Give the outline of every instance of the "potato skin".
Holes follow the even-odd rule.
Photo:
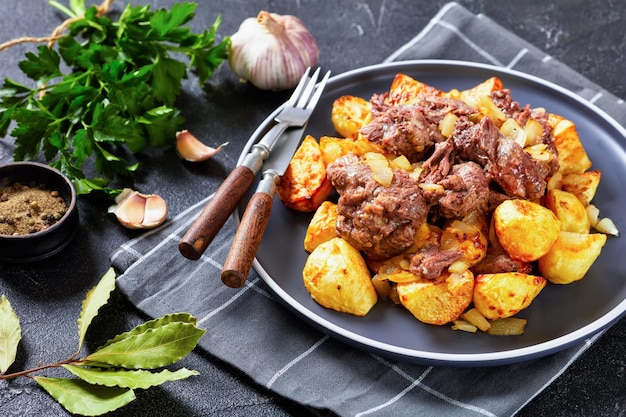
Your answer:
[[[516,272],[508,272],[504,273],[484,274],[476,276],[473,294],[473,300],[475,308],[489,320],[494,320],[513,316],[522,310],[528,307],[534,299],[547,284],[547,280],[543,277]]]
[[[435,280],[420,279],[414,282],[398,283],[396,288],[402,305],[413,314],[415,318],[424,323],[436,325],[444,325],[456,319],[465,311],[472,301],[474,282],[474,275],[467,269],[464,273],[447,273]]]
[[[360,97],[345,95],[336,99],[333,103],[331,110],[331,120],[336,131],[345,138],[356,138],[359,129],[364,125],[371,115],[372,106],[370,102]]]
[[[506,200],[495,209],[493,215],[493,224],[498,241],[502,248],[514,259],[526,262],[532,262],[546,254],[558,237],[561,226],[561,222],[552,211],[536,203],[526,200]]]
[[[405,105],[412,104],[418,101],[421,96],[443,96],[444,92],[434,87],[417,80],[405,74],[399,73],[394,78],[391,84],[388,97],[387,99],[390,105]]]
[[[548,252],[543,257],[538,260],[538,264],[539,272],[552,283],[557,284],[567,284],[582,279],[600,254],[603,247],[607,240],[607,236],[601,233],[585,234],[562,231],[554,244]]]
[[[337,236],[336,225],[337,217],[338,217],[336,204],[325,200],[315,212],[307,228],[304,240],[304,250],[310,253],[320,244],[325,242]]]
[[[371,281],[370,273],[360,253],[342,238],[337,237],[318,245],[308,257],[303,270],[303,279],[305,287],[315,301],[324,307],[359,316],[365,316],[376,303],[378,296],[374,286]]]
[[[285,206],[294,210],[304,212],[310,212],[316,210],[328,197],[332,191],[332,185],[326,174],[326,165],[323,159],[320,147],[316,139],[308,134],[295,153],[285,173],[281,178],[276,193]]]
[[[488,243],[487,235],[478,227],[464,222],[460,220],[454,220],[447,223],[442,232],[440,249],[445,250],[460,250],[463,254],[462,260],[466,262],[470,267],[478,263],[486,256]]]
[[[592,164],[580,140],[575,124],[571,121],[559,116],[553,115],[548,121],[553,127],[554,144],[557,150],[559,165],[559,171],[564,175],[572,173],[581,173],[587,171],[592,165]]]
[[[561,183],[562,190],[570,192],[577,196],[577,197],[584,206],[588,206],[594,197],[601,179],[601,171],[596,170],[594,171],[588,171],[581,173],[573,173],[563,176]]]
[[[340,157],[352,152],[353,153],[360,152],[354,140],[328,136],[322,136],[319,140],[320,147],[322,152],[323,158],[327,166]]]
[[[554,212],[557,217],[561,222],[561,230],[566,231],[580,233],[589,233],[591,225],[585,207],[578,198],[574,194],[561,190],[556,189],[549,190],[544,198],[544,206]]]

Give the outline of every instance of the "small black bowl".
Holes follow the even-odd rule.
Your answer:
[[[76,191],[69,178],[56,169],[44,164],[35,162],[15,162],[0,166],[0,181],[3,186],[18,182],[23,184],[36,183],[45,185],[47,189],[58,191],[60,196],[64,199],[67,206],[67,211],[61,218],[48,228],[40,231],[24,235],[10,235],[0,234],[0,262],[26,262],[35,261],[47,258],[59,252],[69,244],[77,231],[79,222]]]

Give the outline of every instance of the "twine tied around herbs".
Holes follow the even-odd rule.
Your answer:
[[[0,51],[2,51],[16,45],[23,43],[47,43],[48,47],[51,47],[56,41],[64,36],[63,33],[72,23],[85,17],[82,15],[80,16],[70,17],[57,26],[49,36],[41,37],[27,37],[27,36],[14,39],[0,44]],[[101,16],[107,13],[114,0],[104,0],[100,5],[96,6],[97,10],[97,15]]]

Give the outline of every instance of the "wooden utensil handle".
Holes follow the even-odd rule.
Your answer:
[[[224,284],[233,288],[238,288],[244,285],[262,238],[268,223],[273,201],[273,196],[265,192],[256,192],[249,201],[229,252],[223,266],[221,277]]]
[[[208,246],[217,234],[236,207],[239,202],[249,189],[255,179],[255,174],[251,169],[244,165],[239,165],[231,172],[206,205],[180,241],[178,247],[182,255],[189,259],[196,260],[200,258]]]

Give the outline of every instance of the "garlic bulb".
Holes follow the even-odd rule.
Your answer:
[[[168,208],[166,203],[163,198],[155,194],[149,195],[142,194],[127,187],[116,199],[116,205],[110,207],[108,211],[115,214],[119,222],[125,227],[131,229],[148,229],[156,227],[162,224],[166,219],[168,212]]]
[[[212,148],[204,144],[192,134],[186,130],[184,130],[176,133],[176,150],[178,155],[187,161],[196,162],[204,161],[210,158],[220,151],[222,147],[226,146],[228,142],[222,144],[216,148]]]
[[[241,25],[237,33],[231,35],[231,46],[228,59],[231,70],[241,78],[250,82],[258,88],[265,90],[283,90],[295,87],[305,70],[316,65],[319,57],[319,50],[315,39],[298,18],[290,15],[282,15],[261,11],[256,18],[247,18]]]

